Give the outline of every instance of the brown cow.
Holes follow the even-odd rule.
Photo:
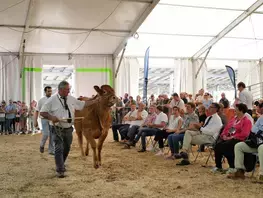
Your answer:
[[[76,111],[75,116],[78,117],[84,117],[83,121],[76,120],[74,124],[76,132],[78,136],[78,140],[81,151],[81,155],[84,156],[83,145],[83,135],[85,136],[87,143],[85,153],[86,157],[89,153],[89,142],[93,150],[93,162],[94,168],[98,168],[101,164],[101,152],[103,143],[107,136],[112,121],[110,111],[111,113],[111,107],[117,102],[117,98],[115,95],[115,91],[108,85],[102,85],[101,88],[94,86],[95,91],[96,90],[97,94],[94,98],[90,99],[85,97],[78,98],[81,100],[92,100],[98,97],[98,102],[80,111]],[[98,147],[95,140],[98,139]],[[98,156],[96,151],[96,147],[98,150]]]

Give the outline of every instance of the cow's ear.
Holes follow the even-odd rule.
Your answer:
[[[103,94],[103,90],[102,90],[96,85],[95,84],[94,88],[99,95],[102,95]]]

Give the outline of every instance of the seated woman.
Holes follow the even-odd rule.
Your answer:
[[[167,137],[171,134],[178,132],[181,129],[183,121],[181,117],[180,118],[179,108],[175,106],[173,108],[172,114],[171,114],[169,119],[168,126],[163,130],[158,130],[156,134],[154,140],[153,148],[155,148],[156,143],[158,142],[160,150],[156,155],[159,156],[164,155],[163,148],[164,148],[164,144],[163,139],[167,139]]]
[[[222,168],[222,159],[224,155],[227,158],[229,166],[228,173],[232,173],[235,169],[234,162],[234,148],[237,143],[245,140],[249,135],[252,125],[251,121],[245,115],[248,109],[246,105],[244,104],[237,104],[235,110],[236,116],[228,122],[220,136],[220,138],[217,143],[215,147],[215,157],[216,167],[211,171],[216,172],[224,172]]]
[[[194,123],[190,125],[190,129],[191,127],[193,131],[193,129],[195,130],[199,130],[203,125],[204,124],[207,117],[206,114],[206,109],[204,105],[200,104],[198,107],[198,113],[199,121],[198,123]],[[204,152],[205,147],[204,145],[200,145],[200,148],[199,148],[201,152]]]
[[[195,129],[198,130],[202,127],[207,117],[206,114],[206,110],[205,106],[200,104],[198,107],[198,114],[199,122],[195,123],[191,123],[189,127],[193,130]]]

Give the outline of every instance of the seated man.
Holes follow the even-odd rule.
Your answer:
[[[222,124],[221,118],[218,116],[217,112],[219,111],[220,107],[218,103],[212,103],[209,107],[209,112],[210,116],[206,119],[204,124],[200,129],[199,131],[188,130],[186,131],[184,136],[182,152],[180,154],[176,154],[175,157],[176,159],[183,158],[183,160],[179,163],[176,165],[189,165],[190,163],[188,157],[188,152],[191,148],[192,143],[193,144],[200,145],[208,143],[214,143],[216,140],[223,125]]]
[[[163,112],[163,107],[161,106],[157,106],[156,113],[157,115],[155,120],[154,123],[150,123],[149,122],[148,127],[144,127],[139,130],[139,132],[136,137],[134,141],[134,145],[138,142],[141,137],[142,149],[137,152],[145,152],[146,150],[146,136],[154,136],[158,130],[162,130],[166,125],[167,121],[168,123],[168,118],[166,114],[164,113]]]
[[[174,159],[174,155],[179,153],[180,142],[182,142],[184,138],[184,134],[187,129],[191,129],[190,125],[193,123],[197,123],[199,120],[198,116],[195,113],[195,107],[196,107],[194,103],[188,103],[186,106],[187,114],[185,115],[182,114],[181,117],[183,118],[183,122],[182,129],[173,134],[168,136],[168,142],[171,152],[171,156],[170,156],[166,159]],[[183,112],[184,111],[180,112],[183,113]]]
[[[245,179],[245,169],[246,171],[244,164],[244,154],[247,153],[254,153],[258,152],[259,161],[260,165],[260,171],[258,180],[259,182],[263,182],[263,144],[262,144],[257,148],[252,148],[249,146],[244,142],[240,142],[236,144],[234,149],[235,153],[235,166],[236,172],[229,174],[227,177],[231,179]],[[252,128],[251,132],[254,133],[258,133],[259,131],[263,131],[263,115],[260,116],[260,117]],[[259,107],[262,115],[263,112],[263,103],[261,103]]]
[[[128,130],[128,132],[127,136],[129,140],[126,144],[124,148],[125,148],[129,149],[131,145],[132,146],[135,146],[136,141],[135,143],[134,141],[135,137],[138,133],[140,129],[144,127],[148,127],[148,125],[154,123],[155,120],[157,115],[156,116],[155,110],[156,112],[156,107],[153,105],[152,104],[149,108],[149,112],[148,115],[144,121],[141,125],[142,126],[136,125],[131,126]]]
[[[121,130],[121,136],[124,137],[124,142],[127,142],[129,139],[128,133],[130,128],[134,127],[132,126],[137,126],[137,127],[141,126],[142,123],[144,123],[144,121],[148,115],[148,113],[145,109],[145,105],[142,103],[140,103],[138,108],[136,117],[131,119],[130,125],[128,129],[126,130]],[[131,137],[131,134],[130,135]]]
[[[137,113],[136,106],[134,103],[131,107],[131,111],[130,111],[125,115],[123,119],[124,123],[125,124],[114,124],[112,125],[113,137],[114,141],[117,142],[119,141],[118,130],[119,130],[121,137],[121,138],[123,141],[125,137],[121,135],[125,132],[120,132],[123,130],[128,130],[129,127],[132,120],[133,120],[137,117]]]

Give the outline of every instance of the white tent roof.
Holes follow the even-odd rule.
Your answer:
[[[143,0],[77,0],[0,0],[0,52],[19,52],[22,40],[26,39],[25,48],[25,52],[32,53],[67,53],[90,54],[108,54],[119,53],[123,44],[129,35],[132,35],[133,29],[137,29],[143,20],[147,17],[151,10],[155,5],[157,1]]]
[[[262,6],[263,0],[174,0],[161,0],[157,6],[158,0],[74,0],[55,0],[0,0],[0,52],[21,52],[21,43],[25,38],[25,52],[32,53],[112,54],[117,55],[128,39],[136,30],[140,38],[130,38],[126,49],[125,56],[143,56],[147,47],[151,46],[150,56],[167,57],[191,57],[216,36],[226,27],[243,13],[253,4],[258,1]],[[221,39],[212,47],[209,58],[230,59],[258,59],[262,57],[263,45],[263,7],[261,6],[252,14]],[[149,18],[144,20],[150,12]]]
[[[253,4],[258,1],[262,6],[263,1],[249,0],[173,0],[161,0],[142,25],[138,31],[139,38],[134,38],[130,39],[125,54],[128,56],[143,56],[148,46],[151,46],[150,56],[162,57],[191,57],[212,39],[216,37],[220,32],[249,8]],[[231,31],[227,34],[213,46],[208,57],[222,59],[258,59],[263,57],[263,28],[262,24],[263,18],[263,7],[261,6],[256,11],[239,24]],[[202,56],[206,55],[203,52]]]

